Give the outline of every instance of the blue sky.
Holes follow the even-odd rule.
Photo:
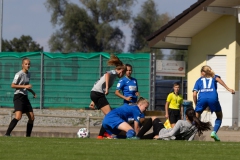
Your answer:
[[[44,51],[49,51],[48,43],[47,43],[52,33],[56,30],[50,22],[51,13],[47,11],[46,7],[44,5],[45,0],[3,0],[3,22],[2,27],[3,35],[3,39],[11,40],[15,37],[18,38],[22,35],[30,35],[33,39],[35,41],[44,47]],[[163,13],[167,12],[173,17],[179,14],[186,9],[198,0],[154,0],[158,6],[158,12]],[[123,31],[126,37],[126,42],[124,51],[127,51],[129,40],[130,42],[131,29],[128,25],[124,25],[120,24],[119,28],[120,27]],[[132,12],[135,14],[140,10],[141,6],[146,0],[138,0]],[[78,0],[69,0],[73,2],[80,4]]]

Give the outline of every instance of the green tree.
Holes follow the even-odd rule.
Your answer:
[[[144,3],[141,7],[141,9],[137,16],[133,18],[133,25],[132,32],[131,41],[129,45],[129,49],[127,49],[131,52],[152,52],[156,53],[158,59],[160,59],[161,56],[162,58],[162,53],[160,49],[150,49],[146,40],[147,35],[148,36],[157,30],[162,26],[167,23],[170,19],[171,18],[167,13],[161,14],[158,13],[156,3],[152,0],[148,0],[144,2]]]
[[[90,52],[95,51],[99,52],[103,51],[112,52],[121,52],[124,47],[125,39],[123,32],[116,26],[116,22],[128,23],[128,22],[131,17],[131,11],[130,7],[132,6],[135,0],[79,0],[82,4],[81,7],[75,4],[71,3],[67,0],[47,0],[45,4],[48,10],[52,12],[51,21],[54,26],[58,26],[59,28],[51,37],[49,41],[50,51],[71,52]]]
[[[33,52],[42,51],[43,49],[43,47],[39,46],[41,45],[34,41],[33,40],[31,36],[27,36],[23,35],[18,39],[19,38],[13,38],[13,39],[9,41],[7,40],[3,40],[2,43],[2,52]]]

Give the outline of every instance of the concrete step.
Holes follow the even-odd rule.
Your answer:
[[[78,127],[49,127],[39,126],[35,126],[33,129],[32,133],[32,137],[54,137],[73,138],[77,138],[77,133],[80,128]],[[220,130],[218,133],[219,138],[224,142],[240,142],[240,131],[232,131],[234,130],[228,131],[224,131]],[[13,131],[11,135],[15,137],[24,137],[26,133],[26,126],[16,126]],[[205,131],[201,137],[195,136],[195,140],[200,141],[215,141],[211,138],[210,137],[211,131],[207,131],[206,133]],[[100,130],[100,127],[90,127],[90,138],[96,138]],[[0,136],[4,136],[4,135],[6,132],[8,126],[0,126]]]

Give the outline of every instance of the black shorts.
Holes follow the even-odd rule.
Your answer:
[[[30,102],[27,95],[19,94],[15,94],[13,98],[14,108],[14,112],[18,111],[22,111],[22,113],[33,112],[33,110]]]
[[[178,109],[170,109],[169,107],[168,111],[170,124],[174,124],[175,123],[179,120],[181,119],[180,110]]]
[[[106,98],[105,94],[99,92],[91,91],[90,96],[91,99],[95,104],[97,108],[97,109],[101,109],[103,107],[107,105],[109,105],[109,103]]]
[[[153,131],[154,135],[159,135],[160,130],[164,128],[165,128],[163,123],[161,122],[159,118],[155,118],[157,119],[154,119],[152,126],[153,124]]]

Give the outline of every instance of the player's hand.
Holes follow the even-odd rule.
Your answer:
[[[93,101],[92,101],[89,106],[90,109],[95,109],[95,105]]]
[[[126,97],[125,100],[127,101],[131,101],[132,99],[132,97]]]
[[[139,92],[136,92],[135,95],[138,96],[140,95]]]
[[[233,89],[229,89],[227,90],[233,94],[235,94],[235,91]]]
[[[106,95],[108,95],[109,92],[107,88],[106,87],[105,94]]]
[[[169,117],[169,115],[167,114],[165,114],[165,118],[168,119]]]
[[[35,94],[34,93],[33,98],[36,98],[38,96]]]

